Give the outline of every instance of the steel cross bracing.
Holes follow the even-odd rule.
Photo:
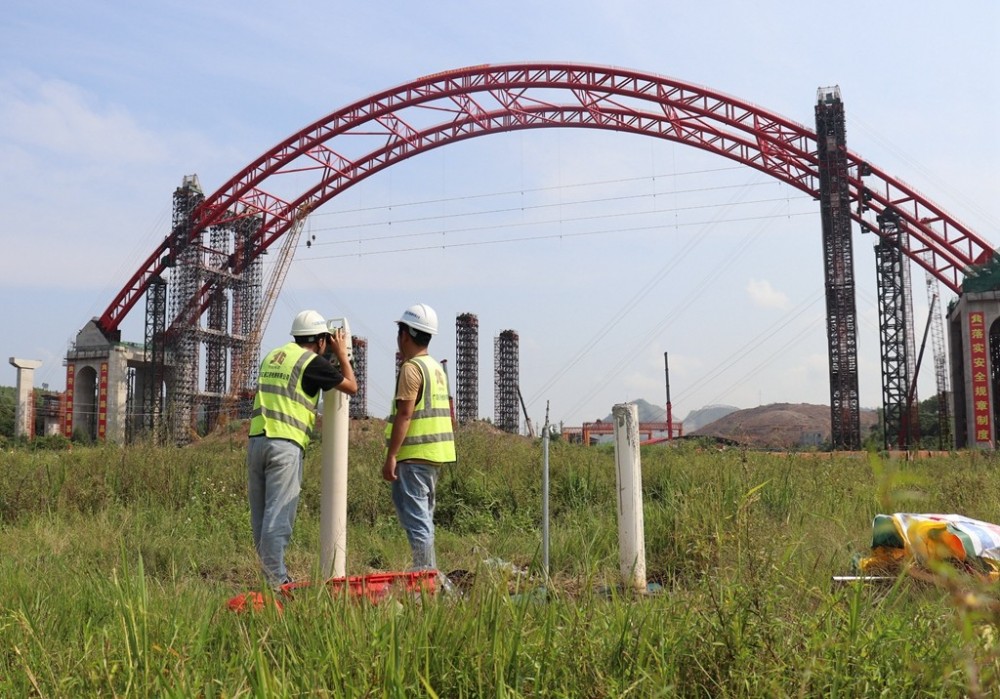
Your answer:
[[[289,230],[302,206],[311,211],[344,190],[392,164],[448,143],[498,132],[551,127],[596,128],[648,135],[700,148],[760,170],[818,199],[819,193],[815,133],[804,126],[749,103],[700,86],[657,75],[603,66],[556,63],[482,65],[439,73],[366,97],[326,116],[294,134],[246,166],[194,210],[187,240],[165,239],[115,297],[97,323],[107,335],[113,333],[152,281],[162,274],[177,251],[209,227],[248,216],[260,217],[261,224],[247,251],[237,251],[225,262],[233,273],[260,254]],[[852,208],[851,217],[866,229],[878,232],[877,216],[889,206],[898,212],[910,246],[903,252],[957,293],[969,266],[986,262],[993,253],[991,245],[916,191],[855,154],[848,152],[848,185]],[[210,281],[191,297],[177,323],[186,323],[206,312],[211,292]]]

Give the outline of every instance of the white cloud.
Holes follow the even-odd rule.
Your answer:
[[[142,129],[127,111],[120,106],[101,104],[79,87],[61,80],[43,79],[31,74],[23,73],[4,79],[0,85],[0,119],[5,125],[4,140],[32,150],[39,149],[61,156],[117,162],[153,162],[163,160],[167,153],[159,137]]]
[[[788,298],[785,294],[774,289],[769,281],[763,280],[750,279],[747,285],[746,289],[751,299],[756,306],[763,308],[788,309],[790,306]]]

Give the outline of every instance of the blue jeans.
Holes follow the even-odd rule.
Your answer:
[[[249,439],[247,457],[249,506],[254,545],[260,560],[263,571],[269,585],[277,587],[289,580],[284,558],[285,551],[292,534],[301,487],[303,468],[303,450],[295,443],[280,439],[270,439],[265,436],[254,436]]]
[[[392,483],[392,498],[400,523],[405,531],[411,548],[413,570],[436,569],[436,562],[434,540],[434,525],[435,491],[439,473],[439,467],[408,461],[397,462],[397,480]]]

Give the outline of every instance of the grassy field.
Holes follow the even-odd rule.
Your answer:
[[[475,581],[460,595],[398,595],[374,605],[312,586],[285,603],[284,612],[233,613],[226,604],[235,594],[262,589],[252,551],[245,494],[244,436],[234,429],[186,448],[76,447],[68,451],[4,451],[0,485],[0,696],[245,697],[540,697],[926,697],[995,696],[1000,679],[994,591],[947,577],[935,586],[904,577],[889,585],[832,585],[830,576],[849,573],[853,556],[867,552],[872,518],[879,511],[956,512],[993,522],[1000,520],[1000,478],[993,455],[967,452],[909,462],[854,455],[792,455],[655,447],[642,449],[647,575],[662,591],[638,597],[619,589],[614,451],[551,443],[550,580],[541,577],[541,442],[472,426],[458,434],[459,461],[443,473],[438,496],[438,560],[443,570],[473,572]],[[381,476],[380,422],[354,424],[350,449],[348,574],[404,570],[410,555]],[[295,578],[318,580],[320,450],[307,454],[306,484],[288,564]]]

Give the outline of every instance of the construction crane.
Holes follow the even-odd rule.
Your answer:
[[[948,392],[949,386],[946,350],[939,290],[939,283],[936,277],[928,271],[926,277],[929,311],[932,315],[931,333],[936,382],[938,413],[938,431],[939,449],[943,450],[951,447],[951,436]]]
[[[266,284],[256,322],[252,325],[252,330],[247,337],[240,357],[234,362],[230,385],[223,414],[229,416],[237,416],[237,407],[241,400],[249,400],[256,387],[256,364],[262,340],[270,319],[278,295],[284,282],[309,211],[308,207],[304,206],[299,209],[294,223],[285,234],[274,266]]]

